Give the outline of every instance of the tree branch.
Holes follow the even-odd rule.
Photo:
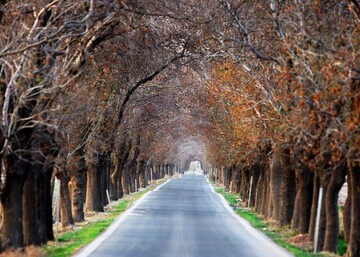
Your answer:
[[[224,0],[219,0],[220,4],[222,4],[226,9],[229,13],[236,23],[237,27],[240,29],[241,33],[245,36],[245,40],[246,44],[257,57],[257,58],[265,60],[274,62],[278,64],[280,64],[276,59],[261,52],[252,44],[249,33],[247,29],[244,24],[240,21],[236,14],[232,9],[230,3]]]
[[[173,57],[171,60],[160,67],[155,71],[139,81],[129,90],[128,91],[121,105],[118,117],[117,126],[120,125],[123,119],[126,108],[129,101],[132,96],[139,87],[144,84],[151,81],[159,74],[168,67],[168,66],[184,56],[184,52],[183,54]]]

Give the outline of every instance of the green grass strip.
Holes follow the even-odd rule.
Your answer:
[[[323,254],[314,254],[310,252],[293,245],[285,240],[285,239],[295,235],[288,232],[284,232],[281,228],[269,230],[269,226],[267,222],[256,213],[250,210],[238,208],[239,206],[239,202],[241,202],[239,194],[232,194],[224,189],[224,187],[218,187],[214,186],[215,190],[219,193],[223,195],[228,202],[235,208],[237,214],[246,220],[255,228],[259,230],[265,234],[273,240],[277,244],[282,247],[286,249],[297,257],[323,257],[328,256]]]
[[[49,245],[44,246],[44,250],[47,256],[52,257],[66,257],[71,256],[78,250],[86,245],[90,243],[103,232],[106,228],[110,226],[115,219],[123,212],[127,209],[130,204],[140,198],[146,193],[156,188],[154,186],[148,186],[144,191],[138,192],[134,194],[126,196],[122,199],[108,211],[110,214],[96,221],[84,226],[78,230],[71,231],[63,233],[59,237],[59,246]],[[159,184],[163,183],[167,181],[167,179],[163,179],[158,182]]]

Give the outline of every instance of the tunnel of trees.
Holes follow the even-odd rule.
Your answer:
[[[101,0],[36,0],[26,1],[0,0],[0,87],[1,229],[1,250],[43,244],[53,239],[52,196],[52,183],[55,177],[61,180],[61,222],[64,227],[83,220],[85,211],[104,211],[107,188],[113,201],[135,191],[134,180],[139,181],[139,187],[147,187],[150,176],[159,178],[184,170],[191,160],[199,160],[210,178],[224,184],[231,191],[247,195],[250,176],[254,177],[254,196],[250,203],[259,213],[283,226],[289,226],[300,233],[308,233],[309,240],[313,240],[318,192],[321,186],[324,190],[319,246],[322,251],[336,252],[339,235],[338,192],[347,179],[349,192],[344,209],[344,223],[348,257],[360,256],[360,4],[357,0],[316,0],[312,1],[262,0]]]

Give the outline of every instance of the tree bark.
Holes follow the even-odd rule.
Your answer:
[[[309,231],[309,241],[314,241],[315,228],[316,222],[317,209],[319,192],[320,187],[320,183],[319,176],[317,171],[316,170],[313,179],[313,194],[312,201],[310,218]]]
[[[53,171],[53,164],[51,166],[42,171],[38,173],[38,187],[37,185],[38,191],[38,212],[39,218],[38,227],[41,243],[45,243],[50,240],[54,240],[53,228],[52,205],[52,199],[51,182]]]
[[[24,185],[23,200],[23,225],[24,245],[40,245],[41,243],[38,227],[39,220],[38,217],[38,208],[39,198],[37,185],[38,183],[38,176],[37,171],[31,168],[27,177]]]
[[[264,175],[262,197],[261,196],[262,200],[261,213],[262,214],[266,217],[268,217],[268,213],[270,202],[271,202],[269,198],[271,197],[270,192],[270,187],[268,186],[270,183],[270,172],[268,171],[264,171]]]
[[[114,156],[112,164],[113,164],[112,170],[114,171],[110,172],[110,178],[109,191],[110,199],[114,201],[118,200],[117,183],[118,178],[117,174],[119,173],[118,168],[119,170],[119,158],[118,156]]]
[[[231,192],[234,193],[238,194],[240,191],[240,183],[241,179],[240,172],[239,168],[235,166],[233,166],[232,177],[232,185]]]
[[[360,166],[359,162],[354,164],[354,166],[350,167],[351,187],[351,202],[352,200],[351,209],[351,225],[349,241],[347,252],[347,257],[356,257],[360,256],[360,199]]]
[[[296,181],[295,172],[291,164],[290,150],[287,146],[286,148],[282,150],[281,159],[281,171],[282,175],[281,184],[281,200],[280,226],[290,225],[293,214],[295,202],[296,190]]]
[[[304,234],[308,233],[309,228],[311,208],[313,188],[313,174],[308,167],[304,163],[298,168],[296,170],[296,174],[298,190],[297,191],[295,203],[299,205],[298,214],[298,219],[298,223],[296,227],[295,224],[292,224],[293,229],[296,229],[299,233]],[[296,223],[295,219],[293,222]]]
[[[285,212],[286,210],[281,208],[282,200],[281,196],[282,190],[281,192],[282,186],[282,169],[280,160],[281,158],[279,149],[276,149],[273,154],[271,162],[270,171],[270,180],[269,187],[270,187],[272,206],[273,204],[272,212],[269,213],[271,218],[276,221],[280,221],[280,214],[281,212]]]
[[[85,209],[88,211],[102,212],[104,211],[103,206],[102,196],[101,183],[101,175],[102,170],[99,164],[100,163],[98,153],[94,158],[95,162],[88,166],[87,173],[87,184]]]
[[[327,187],[327,193],[325,198],[326,212],[326,228],[323,251],[337,253],[339,234],[339,223],[338,200],[338,195],[345,181],[346,173],[346,165],[340,165],[336,170],[332,172],[331,178],[329,183]]]
[[[24,246],[23,235],[22,217],[23,213],[22,204],[23,189],[28,169],[28,165],[14,156],[10,156],[12,157],[7,157],[6,169],[10,170],[6,174],[6,179],[4,187],[1,194],[2,216],[3,216],[1,232],[1,244],[4,249],[14,248],[18,248]]]
[[[264,169],[265,168],[261,167],[259,177],[257,184],[256,191],[256,199],[255,208],[256,212],[261,213],[261,208],[263,200],[262,198],[264,187]]]
[[[118,199],[122,198],[124,193],[123,194],[122,178],[122,177],[124,166],[119,164],[119,166],[120,166],[117,174],[116,175],[116,185],[117,197]]]
[[[138,162],[139,179],[139,184],[138,182],[139,188],[146,188],[146,177],[145,179],[146,166],[145,161],[142,160]]]
[[[228,191],[230,190],[231,176],[231,171],[232,171],[231,167],[226,167],[224,170],[224,185],[226,190]]]
[[[137,162],[136,160],[132,160],[130,164],[130,191],[131,193],[135,192],[135,181],[137,178]]]
[[[74,165],[67,168],[69,170],[70,180],[72,187],[71,193],[72,195],[71,200],[72,198],[72,213],[74,222],[80,222],[84,221],[84,207],[86,192],[85,187],[86,189],[86,163],[84,153],[84,151],[81,147],[74,155],[73,159]]]
[[[58,179],[60,179],[60,195],[61,223],[62,227],[66,227],[74,224],[71,207],[71,202],[69,188],[68,183],[69,185],[69,177],[66,173],[66,171],[60,171],[60,174],[57,175]]]
[[[122,189],[124,195],[125,193],[125,195],[130,193],[129,188],[129,163],[127,160],[125,164],[124,163],[124,168],[122,173],[122,177],[121,182],[122,180]]]

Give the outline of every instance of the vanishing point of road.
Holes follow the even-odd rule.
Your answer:
[[[276,245],[264,235],[254,229],[245,221],[237,217],[231,209],[218,194],[214,192],[203,175],[185,175],[180,178],[172,180],[140,199],[130,210],[126,212],[101,236],[77,254],[78,257],[181,257],[250,257],[255,256],[260,257],[283,257],[292,255]]]

